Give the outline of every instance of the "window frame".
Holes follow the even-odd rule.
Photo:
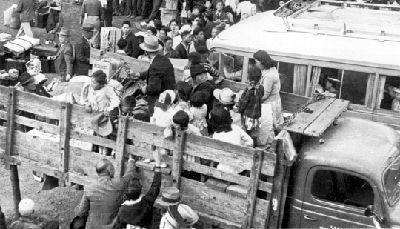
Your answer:
[[[314,196],[311,191],[312,189],[312,184],[314,180],[315,173],[319,170],[325,170],[343,173],[349,175],[355,176],[368,182],[371,187],[373,191],[374,197],[374,205],[378,212],[381,212],[382,202],[380,192],[377,188],[377,184],[370,178],[358,173],[352,171],[334,167],[326,166],[315,166],[310,168],[307,176],[307,179],[305,195],[310,197],[314,202],[322,205],[332,207],[336,209],[343,209],[351,211],[356,212],[362,216],[364,216],[365,208],[355,206],[342,203],[334,202],[327,200],[320,199]]]

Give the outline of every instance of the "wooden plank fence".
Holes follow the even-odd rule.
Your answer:
[[[206,137],[180,133],[173,139],[164,139],[163,134],[163,128],[121,116],[115,132],[116,138],[105,138],[92,135],[89,131],[92,114],[85,113],[83,106],[62,103],[47,98],[5,87],[0,86],[0,143],[0,156],[7,165],[16,166],[20,162],[28,164],[34,170],[59,178],[61,185],[68,185],[72,183],[84,185],[96,181],[97,177],[95,166],[98,161],[105,157],[92,150],[91,144],[111,148],[115,153],[115,157],[106,157],[114,164],[118,175],[122,175],[128,154],[143,158],[152,158],[154,147],[171,151],[173,156],[166,156],[166,162],[169,168],[163,169],[162,187],[176,185],[182,191],[183,197],[182,201],[196,210],[204,221],[225,228],[266,228],[268,212],[275,171],[276,156],[273,148],[265,150],[243,147],[222,142]],[[143,187],[148,190],[153,177],[152,165],[138,161]],[[229,173],[218,170],[213,164],[222,163],[239,166],[248,171],[247,175]],[[211,185],[208,180],[216,179],[226,184],[227,188],[219,189]],[[194,162],[186,159],[188,154],[199,159]],[[236,191],[228,187],[240,187],[244,192]],[[198,179],[192,174],[201,175],[204,179]]]

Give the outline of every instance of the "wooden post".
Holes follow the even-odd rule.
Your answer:
[[[115,148],[116,153],[116,157],[117,163],[116,168],[116,172],[115,176],[118,177],[122,177],[124,172],[124,163],[125,149],[125,145],[127,134],[128,118],[124,116],[120,116],[119,119],[118,129],[116,143],[116,150]]]
[[[342,92],[343,82],[344,74],[344,70],[341,70],[341,74],[340,83],[339,95],[338,98],[341,99]]]
[[[64,187],[67,179],[67,174],[69,170],[70,147],[70,137],[71,127],[70,123],[71,115],[71,104],[67,103],[61,103],[60,111],[59,130],[60,135],[59,150],[61,158],[60,163],[60,169],[62,173],[62,179],[59,179],[59,185]]]
[[[312,67],[313,66],[309,65],[307,67],[306,83],[306,88],[305,95],[303,96],[310,97],[311,95],[310,91],[311,89],[311,85],[312,87],[311,81]]]
[[[14,209],[16,217],[19,217],[18,205],[21,199],[21,196],[19,184],[18,168],[16,164],[11,163],[11,157],[14,156],[14,144],[15,122],[15,111],[16,91],[15,87],[10,87],[9,90],[7,119],[6,136],[6,141],[5,158],[6,168],[10,170],[10,178],[13,191],[13,195]]]
[[[172,176],[174,186],[179,189],[180,188],[181,180],[181,173],[182,169],[183,155],[185,147],[186,136],[186,132],[184,131],[177,130],[176,133],[175,146],[173,154]]]
[[[242,224],[242,228],[252,228],[253,226],[253,221],[256,204],[257,196],[256,196],[259,184],[259,180],[260,174],[261,169],[264,156],[264,152],[260,150],[253,155],[253,162],[251,170],[250,179],[250,186],[248,190],[247,197],[247,207],[246,218],[243,225]]]

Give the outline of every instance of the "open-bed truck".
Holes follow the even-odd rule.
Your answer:
[[[154,146],[172,151],[172,156],[167,157],[168,168],[163,169],[162,187],[175,186],[181,190],[183,196],[182,201],[197,211],[206,227],[216,226],[220,228],[269,228],[290,227],[303,228],[312,227],[329,228],[374,227],[374,221],[383,226],[396,227],[400,225],[400,207],[398,202],[400,193],[399,176],[400,163],[399,152],[399,134],[389,127],[365,120],[338,117],[347,109],[348,102],[340,99],[322,98],[314,100],[286,93],[281,94],[284,110],[295,114],[276,138],[272,145],[266,149],[249,148],[214,140],[207,137],[190,135],[179,131],[173,139],[163,138],[163,129],[154,125],[125,117],[119,117],[115,140],[83,133],[80,128],[90,129],[91,117],[82,106],[69,104],[0,86],[0,133],[1,159],[10,170],[16,211],[20,196],[18,180],[18,164],[25,163],[33,170],[58,178],[60,185],[80,184],[85,185],[96,180],[95,164],[104,157],[80,143],[89,143],[114,149],[115,157],[106,157],[115,165],[118,177],[123,174],[125,164],[128,154],[151,159]],[[153,170],[151,164],[137,162],[144,189],[148,188],[152,180]],[[247,176],[220,171],[214,166],[218,163],[240,166],[249,172]],[[222,86],[228,86],[236,91],[243,88],[243,84],[224,81]],[[33,128],[47,137],[22,131],[21,125]],[[17,111],[24,111],[42,117],[35,119],[19,115]],[[194,162],[185,160],[185,154],[202,159]],[[211,161],[207,166],[197,161]],[[226,183],[210,182],[217,179]]]

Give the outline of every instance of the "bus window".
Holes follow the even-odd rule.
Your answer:
[[[281,85],[281,91],[291,93],[293,93],[293,78],[294,68],[294,64],[292,64],[284,62],[279,62],[278,71],[280,75]]]
[[[342,83],[341,95],[341,99],[349,100],[351,103],[356,104],[365,105],[365,99],[369,74],[360,72],[350,71],[345,70],[344,73]]]
[[[384,93],[381,101],[380,108],[394,111],[400,113],[400,77],[396,76],[386,76],[386,79],[384,87]]]
[[[323,93],[337,98],[339,95],[340,88],[341,84],[341,70],[336,69],[332,68],[321,68],[321,72],[319,78],[318,85],[316,85],[315,90],[316,91],[320,93]]]
[[[231,80],[237,81],[241,81],[242,78],[243,66],[244,57],[231,54],[223,54],[222,57],[222,67],[223,73],[225,77]]]

